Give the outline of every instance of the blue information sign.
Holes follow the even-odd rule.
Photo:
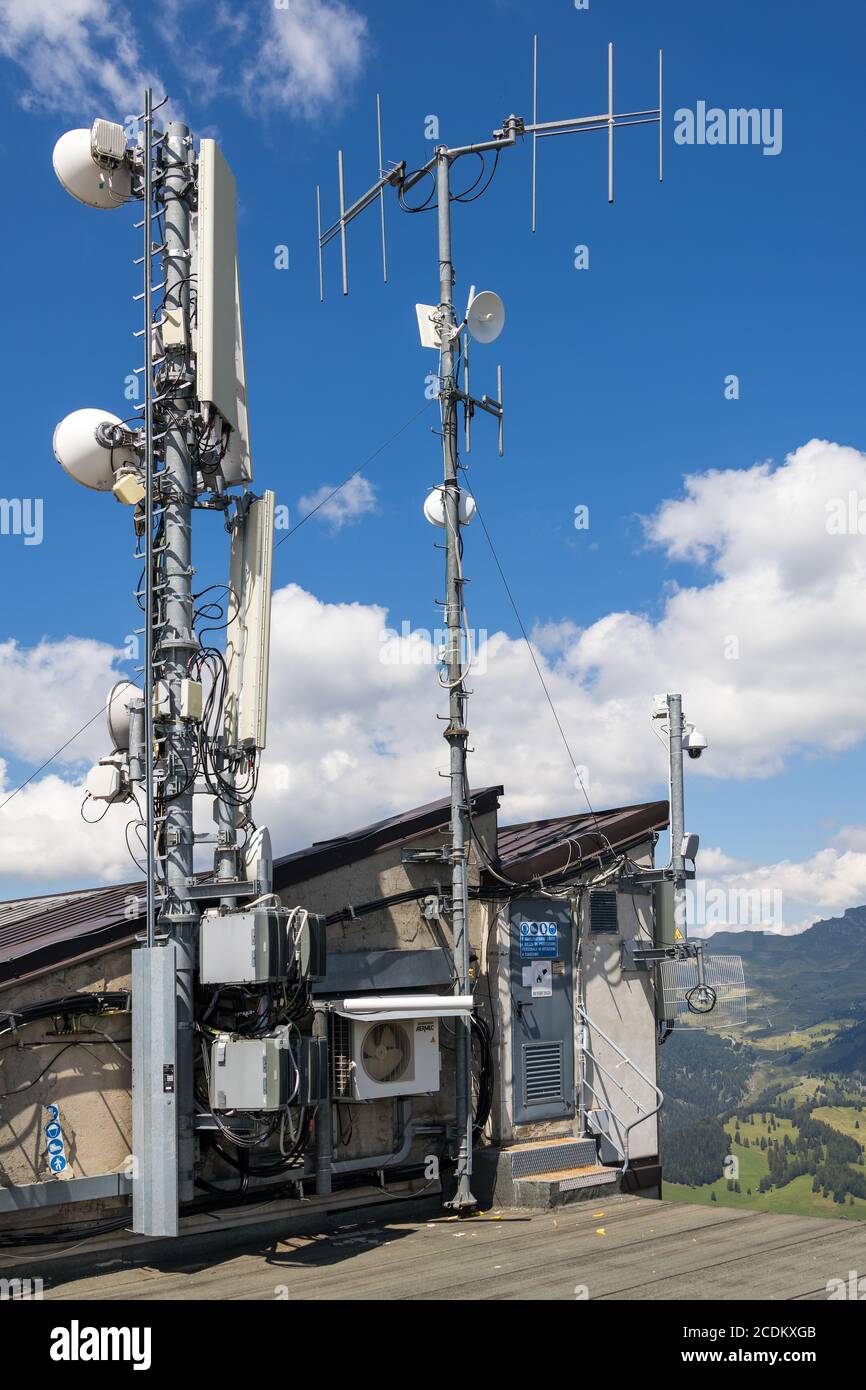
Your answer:
[[[527,959],[554,958],[558,957],[558,927],[555,921],[521,921],[519,925],[520,939],[520,956]]]

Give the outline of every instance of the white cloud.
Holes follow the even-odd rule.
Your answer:
[[[117,121],[141,111],[144,86],[151,85],[157,95],[172,94],[172,113],[179,117],[181,108],[195,109],[198,120],[214,100],[238,99],[252,110],[286,110],[311,120],[325,107],[343,98],[361,70],[367,48],[367,19],[343,0],[291,0],[252,7],[222,0],[216,5],[198,0],[159,0],[142,16],[141,8],[119,0],[0,0],[0,55],[18,64],[25,79],[21,100],[27,108],[69,112],[88,122],[95,113]],[[161,77],[144,56],[145,42],[152,42],[151,28],[159,40]]]
[[[377,499],[374,486],[358,473],[339,489],[333,484],[324,484],[314,492],[299,498],[298,511],[303,517],[313,512],[318,519],[328,522],[333,530],[340,530],[344,525],[354,523],[364,515],[375,511]]]
[[[709,750],[687,775],[745,779],[780,774],[794,754],[831,758],[866,736],[866,550],[862,537],[827,533],[827,501],[856,492],[866,498],[866,457],[854,450],[813,440],[781,464],[692,476],[682,498],[666,501],[646,524],[650,543],[662,547],[672,561],[688,559],[710,567],[703,583],[664,591],[656,617],[616,611],[581,631],[568,622],[539,628],[538,659],[578,763],[587,768],[590,797],[597,807],[665,795],[665,754],[651,728],[652,696],[665,689],[682,689],[687,714],[709,736]],[[447,703],[436,683],[431,637],[402,631],[402,614],[372,605],[326,603],[292,584],[274,594],[269,740],[256,807],[258,821],[270,824],[278,853],[446,794],[447,749],[436,720]],[[473,674],[470,706],[472,785],[505,782],[504,817],[513,820],[555,815],[584,805],[525,645],[501,631],[488,637],[485,668]],[[0,646],[0,737],[6,750],[38,761],[99,703],[115,675],[111,648],[70,640],[26,650]],[[866,900],[866,831],[855,825],[805,859],[762,866],[735,861],[722,849],[701,851],[701,872],[713,885],[782,891],[786,929]],[[54,831],[48,824],[42,840],[45,872],[51,872]],[[90,743],[92,757],[104,750],[101,720]],[[739,658],[728,659],[731,636],[739,641]],[[86,831],[97,841],[107,828]]]
[[[246,101],[254,110],[262,107],[285,108],[313,119],[323,107],[341,98],[361,69],[366,50],[367,22],[363,15],[340,0],[289,0],[281,6],[271,5],[268,26],[254,56],[243,68],[243,88]]]
[[[3,751],[37,765],[59,747],[93,714],[99,717],[59,755],[59,763],[76,766],[107,751],[104,712],[108,691],[117,680],[128,677],[128,670],[120,671],[117,665],[121,653],[105,643],[85,638],[71,637],[59,642],[42,641],[28,649],[11,640],[0,643],[0,745]]]
[[[700,877],[689,888],[690,921],[696,922],[696,935],[722,930],[769,930],[786,935],[798,934],[820,918],[841,915],[846,908],[866,903],[866,849],[847,849],[828,845],[802,860],[784,859],[771,864],[757,865],[732,860],[717,849],[700,850],[698,865]],[[866,846],[866,826],[847,828],[851,837]]]
[[[132,881],[140,877],[124,846],[124,832],[127,822],[138,817],[134,807],[112,807],[98,825],[89,826],[80,816],[85,793],[83,786],[50,772],[16,794],[0,814],[0,881],[32,884],[34,893],[51,888]],[[4,762],[0,761],[0,802],[15,789]],[[94,818],[105,808],[88,803],[87,815]],[[144,855],[129,834],[138,857]]]
[[[22,97],[25,107],[99,114],[117,120],[140,111],[144,86],[151,85],[158,90],[164,85],[143,61],[129,10],[111,0],[0,0],[0,55],[15,61],[26,74],[27,86]]]

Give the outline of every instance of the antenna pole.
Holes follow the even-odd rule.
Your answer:
[[[145,96],[144,132],[144,296],[145,410],[144,414],[145,436],[145,612],[143,684],[144,698],[145,762],[146,903],[146,946],[151,949],[155,943],[155,869],[154,746],[154,551],[153,536],[154,514],[154,462],[153,297],[153,91],[148,87]]]
[[[671,867],[674,885],[675,923],[686,937],[684,885],[684,862],[681,854],[684,831],[684,806],[682,698],[680,694],[667,694],[669,734],[671,857]]]
[[[457,324],[453,303],[454,272],[451,247],[450,151],[440,146],[436,156],[438,206],[440,382],[444,475],[444,508],[446,524],[446,669],[449,692],[449,721],[444,735],[450,747],[450,783],[451,787],[450,854],[452,869],[451,918],[455,981],[454,988],[456,994],[470,993],[469,911],[468,906],[468,860],[471,836],[466,769],[466,701],[461,643],[464,622],[459,503],[460,490],[457,472],[457,388],[453,334]],[[469,1018],[459,1018],[456,1029],[457,1190],[449,1205],[458,1210],[476,1206],[470,1184],[472,1168],[471,1027]]]
[[[191,1200],[194,1194],[194,1105],[193,1088],[195,939],[199,912],[188,891],[193,877],[193,777],[196,761],[193,727],[180,716],[182,684],[188,673],[188,662],[199,648],[193,625],[191,542],[191,499],[195,490],[185,416],[194,408],[194,384],[190,348],[190,195],[193,186],[192,141],[187,125],[170,122],[163,151],[166,246],[163,259],[166,305],[180,315],[182,344],[166,351],[166,381],[172,408],[166,413],[165,467],[162,479],[164,515],[164,621],[157,651],[157,672],[167,693],[169,710],[164,726],[165,813],[163,847],[165,870],[165,896],[159,922],[175,942],[177,957],[177,1097],[179,1202]]]

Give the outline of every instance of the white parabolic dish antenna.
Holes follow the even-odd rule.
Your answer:
[[[499,337],[505,324],[505,309],[502,299],[493,291],[483,291],[474,296],[467,311],[467,324],[468,330],[473,339],[482,344],[491,343]]]
[[[129,705],[132,701],[143,698],[143,691],[133,681],[121,680],[112,687],[107,698],[107,721],[110,738],[115,749],[119,751],[129,750],[129,732],[130,718]]]
[[[66,472],[76,481],[87,487],[97,490],[111,491],[115,480],[115,470],[125,463],[134,464],[138,462],[138,454],[128,447],[108,448],[100,444],[96,437],[97,427],[103,423],[122,426],[122,421],[110,412],[94,408],[85,408],[72,412],[56,426],[53,439],[53,450],[56,458]]]
[[[121,165],[113,169],[105,168],[95,162],[92,153],[90,129],[81,128],[66,132],[55,144],[52,157],[54,170],[61,184],[72,196],[85,205],[102,210],[120,207],[131,195],[131,175],[129,169]]]
[[[443,494],[444,490],[440,485],[432,489],[425,500],[423,511],[426,518],[431,524],[444,528],[445,524],[444,499]],[[476,504],[474,498],[466,490],[461,490],[458,509],[460,525],[468,525],[474,517],[476,510]]]

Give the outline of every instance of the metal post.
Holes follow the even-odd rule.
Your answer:
[[[667,694],[669,728],[671,861],[674,883],[675,910],[674,921],[686,938],[686,908],[684,886],[684,863],[681,851],[684,832],[684,794],[682,738],[683,732],[682,698],[680,694]]]
[[[146,880],[146,945],[153,948],[155,937],[155,819],[154,796],[154,733],[153,710],[154,666],[153,638],[154,634],[154,549],[153,545],[154,499],[153,343],[152,339],[153,295],[153,109],[152,89],[147,89],[145,98],[144,161],[144,244],[145,459],[145,614],[143,683],[144,693]]]
[[[317,1195],[329,1195],[332,1189],[333,1153],[332,1120],[330,1084],[328,1090],[329,1094],[328,1099],[319,1105],[315,1118],[316,1162],[315,1176],[316,1190]],[[313,1037],[324,1038],[329,1047],[328,1012],[322,1005],[316,1005],[312,1027]],[[328,1058],[327,1074],[330,1075],[330,1058]]]
[[[167,691],[169,711],[164,723],[166,812],[164,828],[165,898],[159,923],[172,937],[177,951],[177,1096],[179,1201],[190,1200],[194,1194],[194,1111],[193,1088],[195,930],[199,914],[187,891],[193,875],[193,781],[195,754],[193,728],[180,718],[181,685],[198,645],[193,628],[191,544],[191,505],[194,483],[188,440],[187,412],[193,408],[193,378],[190,347],[190,194],[193,186],[192,143],[188,127],[177,121],[168,124],[163,150],[165,229],[164,273],[166,305],[180,314],[182,345],[166,350],[167,393],[171,401],[166,415],[165,466],[162,483],[165,514],[164,595],[164,622],[157,652],[158,673]]]
[[[457,476],[457,430],[455,354],[452,333],[457,324],[453,306],[454,273],[451,248],[450,157],[447,148],[437,150],[439,274],[439,316],[441,351],[440,380],[444,474],[444,509],[446,524],[446,600],[445,611],[447,634],[446,668],[449,691],[449,721],[444,735],[450,746],[451,817],[450,824],[452,879],[452,943],[456,994],[469,994],[470,955],[468,893],[468,859],[470,840],[466,770],[466,694],[462,678],[463,584],[460,551],[459,483]],[[470,1185],[472,1168],[471,1025],[468,1016],[456,1020],[457,1189],[450,1205],[458,1210],[476,1205]]]

